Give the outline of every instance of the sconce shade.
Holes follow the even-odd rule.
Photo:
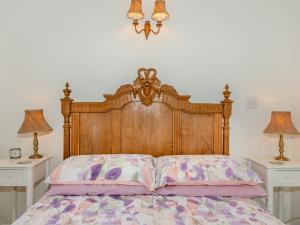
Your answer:
[[[144,14],[142,10],[142,1],[140,0],[132,0],[131,3],[129,10],[127,14],[128,18],[135,20],[139,20],[144,18]]]
[[[169,17],[169,15],[166,9],[165,2],[165,0],[156,0],[155,3],[155,7],[152,15],[152,19],[156,21],[163,21],[168,19]]]
[[[298,130],[295,127],[292,121],[291,116],[291,112],[273,111],[271,116],[271,120],[269,124],[265,130],[264,129],[264,133],[268,133],[285,134],[299,134]]]
[[[43,110],[25,110],[25,117],[23,123],[18,132],[18,134],[35,133],[43,133],[50,132],[53,130],[52,129],[45,119],[44,117]]]

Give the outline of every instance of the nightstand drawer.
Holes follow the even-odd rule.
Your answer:
[[[278,185],[279,186],[299,186],[300,184],[300,170],[276,170],[274,171],[273,172],[273,178],[274,186]]]
[[[0,186],[19,186],[24,185],[26,180],[25,175],[23,170],[13,169],[3,169],[1,170],[0,171]]]

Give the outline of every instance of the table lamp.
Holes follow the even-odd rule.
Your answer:
[[[18,132],[18,134],[22,134],[33,133],[34,137],[33,142],[33,149],[34,153],[28,158],[33,159],[38,159],[43,157],[42,155],[38,153],[38,140],[37,135],[39,134],[43,134],[48,133],[52,131],[52,129],[45,119],[44,117],[43,110],[39,109],[41,110],[25,110],[25,117],[23,123]]]
[[[295,134],[299,134],[298,130],[295,127],[292,122],[291,116],[291,112],[275,111],[273,111],[271,116],[271,120],[269,124],[265,130],[264,129],[264,133],[280,134],[279,135],[280,138],[279,143],[279,150],[280,156],[274,158],[277,160],[284,161],[289,161],[289,159],[284,156],[284,145],[283,136],[284,134],[288,134],[292,135]]]

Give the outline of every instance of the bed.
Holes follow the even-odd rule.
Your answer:
[[[231,93],[227,84],[223,93],[224,99],[219,103],[191,103],[189,95],[180,95],[172,86],[161,83],[157,76],[157,70],[141,68],[133,84],[122,85],[113,95],[104,95],[105,102],[75,102],[71,97],[69,83],[63,91],[65,96],[61,99],[61,109],[64,119],[64,159],[70,159],[77,156],[104,154],[123,155],[145,154],[157,157],[171,155],[185,156],[190,155],[229,155],[230,121],[232,102],[230,98]],[[174,224],[178,225],[215,224],[225,225],[260,224],[273,225],[282,223],[261,207],[253,199],[237,197],[162,195],[156,193],[145,195],[76,195],[45,195],[12,225],[29,224],[41,224],[88,224],[111,225],[119,224],[128,225]]]

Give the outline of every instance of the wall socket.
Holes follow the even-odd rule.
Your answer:
[[[246,103],[246,108],[249,109],[257,109],[257,98],[253,97],[249,97],[251,98],[247,98]]]

